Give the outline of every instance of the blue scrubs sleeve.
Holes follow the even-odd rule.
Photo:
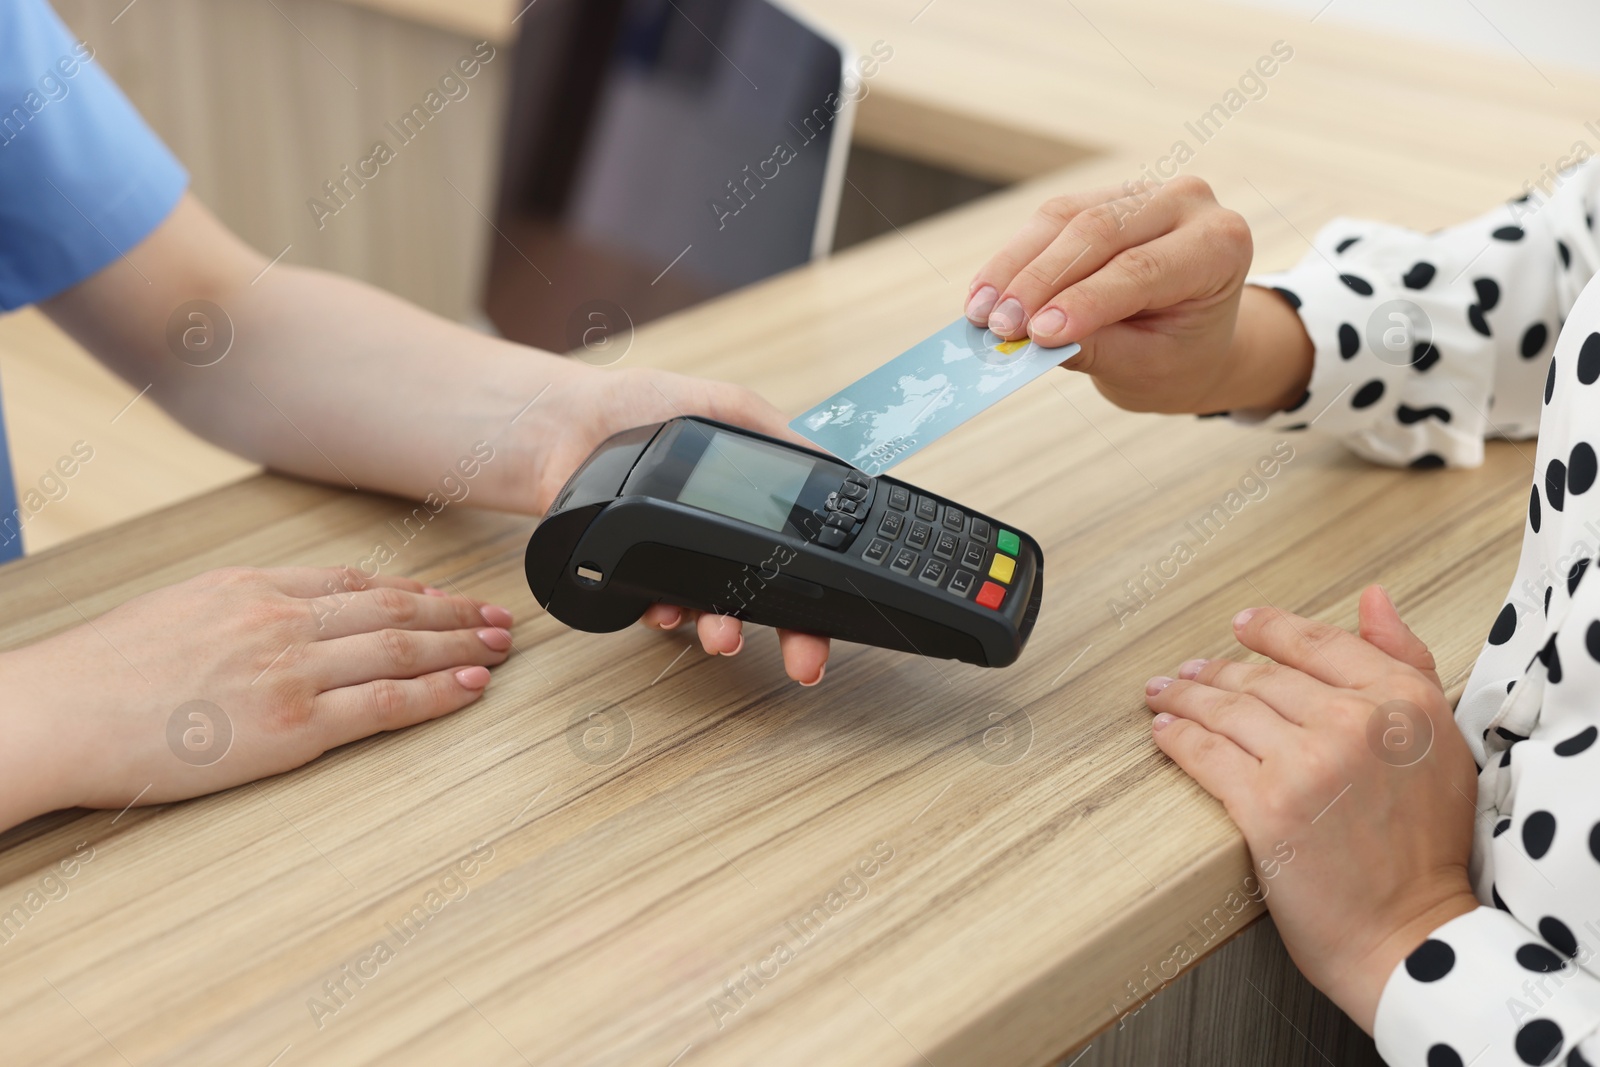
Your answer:
[[[183,168],[94,59],[92,43],[77,41],[45,0],[0,0],[0,311],[9,311],[54,296],[120,259],[169,215],[189,184]],[[2,425],[0,421],[0,562],[21,554],[20,530],[27,517],[19,512]]]

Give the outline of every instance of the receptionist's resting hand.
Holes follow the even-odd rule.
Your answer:
[[[596,368],[574,361],[569,374],[557,379],[549,392],[517,424],[529,424],[525,439],[547,449],[528,510],[544,512],[572,472],[608,437],[623,430],[684,415],[697,415],[756,430],[774,437],[798,441],[781,412],[752,391],[736,385],[643,368]],[[707,654],[737,655],[745,641],[739,619],[659,604],[648,609],[640,621],[649,627],[672,630],[687,622],[695,622],[698,638]],[[779,630],[779,639],[787,675],[806,686],[821,681],[828,656],[828,639],[814,635]]]
[[[238,568],[212,571],[135,597],[93,620],[0,656],[6,753],[0,753],[0,826],[65,807],[120,808],[197,796],[299,767],[333,747],[454,712],[477,700],[491,679],[489,669],[510,655],[512,615],[503,608],[432,590],[409,578],[365,578],[348,568]]]

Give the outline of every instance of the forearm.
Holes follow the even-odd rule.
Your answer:
[[[121,260],[43,304],[47,313],[95,356],[201,436],[280,471],[341,485],[424,498],[480,441],[493,445],[497,458],[471,488],[483,506],[528,509],[531,495],[520,490],[541,467],[554,425],[535,408],[517,417],[546,387],[596,376],[595,368],[472,332],[370,286],[333,274],[269,262],[219,223],[196,199],[187,195],[164,222]],[[186,317],[197,300],[214,306],[210,321]],[[197,352],[184,344],[184,329],[192,325],[205,343]]]
[[[486,506],[515,507],[506,490],[538,460],[528,453],[527,410],[547,387],[594,371],[579,363],[482,335],[432,315],[382,291],[338,275],[279,265],[255,283],[241,283],[216,301],[231,317],[235,338],[233,349],[216,365],[199,369],[168,360],[169,374],[157,385],[157,399],[192,430],[225,447],[279,470],[324,481],[419,498],[433,490],[480,441],[494,446],[501,468],[473,484]]]

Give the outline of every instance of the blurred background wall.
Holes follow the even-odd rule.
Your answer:
[[[1600,4],[1586,0],[1364,0],[1244,0],[1252,5],[1296,12],[1312,17],[1368,27],[1442,44],[1512,56],[1521,56],[1535,64],[1549,63],[1600,72]]]

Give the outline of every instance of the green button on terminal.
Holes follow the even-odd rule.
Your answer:
[[[1020,540],[1017,534],[1009,530],[1001,529],[997,533],[996,547],[1001,551],[1014,556],[1018,555],[1020,548]]]

